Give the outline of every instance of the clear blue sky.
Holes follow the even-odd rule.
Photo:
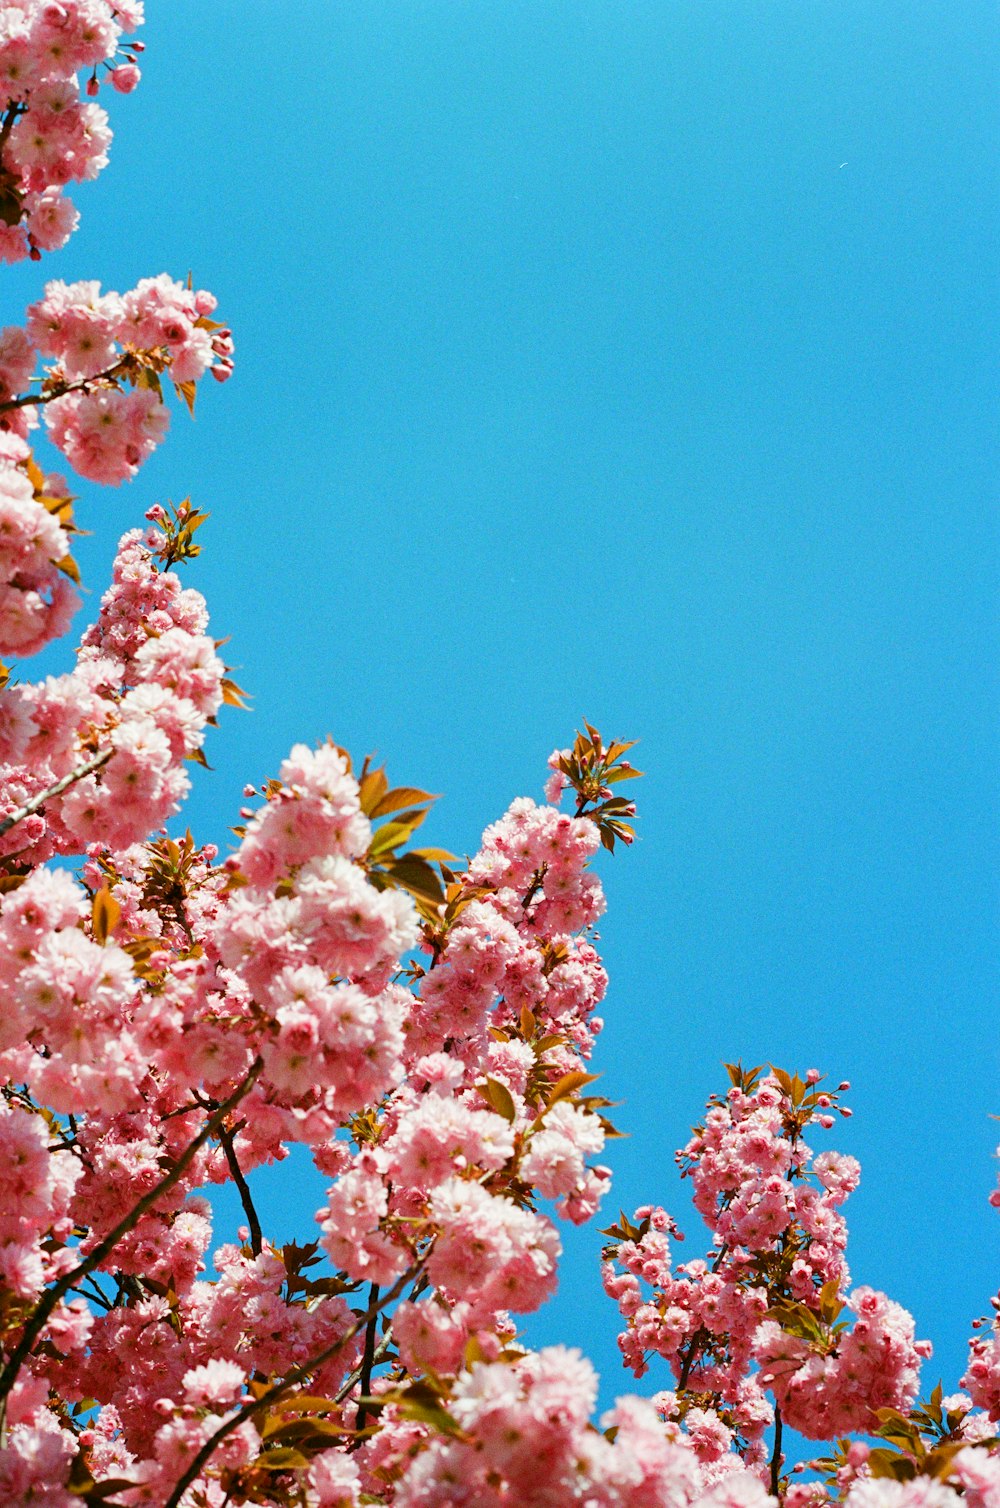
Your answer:
[[[117,288],[164,269],[215,289],[238,337],[238,373],[226,391],[209,390],[133,486],[82,495],[83,565],[97,602],[117,535],[152,502],[191,493],[213,516],[191,581],[203,589],[256,710],[226,717],[186,814],[199,836],[225,842],[244,781],[272,774],[289,744],[330,733],[360,754],[377,748],[397,778],[445,793],[429,836],[463,852],[516,793],[538,793],[546,756],[585,715],[607,732],[640,738],[642,842],[604,867],[610,906],[602,937],[613,983],[597,1062],[630,1140],[614,1144],[615,1205],[662,1199],[689,1232],[688,1256],[703,1240],[670,1160],[728,1058],[818,1067],[854,1081],[855,1116],[825,1142],[861,1157],[865,1181],[849,1205],[854,1275],[908,1304],[939,1353],[924,1377],[958,1381],[968,1329],[1000,1279],[1000,1218],[988,1209],[1000,1098],[997,1016],[997,661],[998,17],[993,0],[318,0],[294,5],[152,0],[142,89],[114,106],[110,169],[78,195],[85,223],[65,253],[6,275],[9,322],[47,276],[96,277]],[[528,1334],[582,1344],[603,1369],[607,1396],[623,1387],[591,1229],[571,1236],[561,1295]],[[267,1181],[273,1235],[286,1239],[306,1194],[285,1169]]]

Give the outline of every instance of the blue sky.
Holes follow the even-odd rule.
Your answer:
[[[612,983],[597,1063],[629,1139],[613,1144],[614,1206],[662,1200],[699,1250],[702,1237],[670,1160],[729,1058],[820,1068],[853,1081],[855,1117],[823,1141],[860,1157],[865,1179],[848,1206],[853,1272],[909,1306],[938,1351],[924,1378],[956,1385],[969,1327],[1000,1279],[1000,1219],[987,1207],[1000,1109],[997,1016],[997,161],[999,20],[992,0],[424,0],[296,4],[151,3],[142,87],[113,103],[112,166],[78,195],[84,225],[63,254],[6,274],[8,323],[48,277],[95,277],[120,290],[161,269],[214,289],[237,337],[238,373],[226,390],[208,390],[133,485],[81,491],[82,561],[94,611],[117,536],[153,501],[191,495],[213,513],[191,581],[204,591],[255,711],[226,717],[184,816],[200,837],[225,843],[244,782],[271,775],[291,742],[323,737],[386,757],[396,779],[445,793],[427,837],[464,852],[516,793],[539,794],[546,756],[585,716],[609,733],[640,738],[642,841],[604,866],[610,908],[601,934]],[[580,1343],[603,1369],[606,1397],[624,1389],[591,1230],[570,1234],[561,1297],[529,1325],[532,1340]],[[287,1239],[310,1194],[283,1168],[265,1185],[273,1235]]]

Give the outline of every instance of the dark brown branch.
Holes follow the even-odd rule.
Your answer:
[[[5,148],[16,120],[24,113],[26,107],[21,103],[14,102],[10,105],[3,119],[2,126],[0,126],[0,157]]]
[[[364,1366],[364,1360],[352,1372],[334,1395],[335,1401],[339,1403],[344,1401],[361,1380]],[[387,1353],[393,1341],[392,1322],[386,1325],[382,1336],[374,1350],[371,1366],[377,1365]],[[428,1278],[424,1274],[414,1286],[409,1296],[410,1302],[415,1301],[428,1285]],[[370,1389],[370,1384],[364,1389],[367,1393]]]
[[[782,1453],[781,1449],[783,1428],[780,1408],[775,1404],[775,1429],[773,1447],[770,1465],[770,1490],[773,1496],[777,1498],[779,1490],[780,1472],[782,1460]]]
[[[358,1406],[355,1427],[359,1430],[364,1429],[367,1413],[364,1397],[370,1396],[372,1373],[375,1355],[378,1315],[379,1285],[373,1283],[370,1288],[369,1299],[369,1319],[366,1328],[364,1349],[360,1375],[362,1399]]]
[[[233,1134],[222,1125],[218,1129],[218,1138],[223,1149],[230,1172],[239,1193],[250,1231],[251,1248],[255,1257],[260,1256],[262,1249],[262,1230],[249,1187],[238,1161],[235,1150]]]

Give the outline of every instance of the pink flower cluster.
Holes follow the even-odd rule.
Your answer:
[[[356,1345],[335,1346],[349,1329],[351,1316],[343,1297],[319,1297],[308,1306],[290,1302],[285,1294],[288,1272],[280,1252],[266,1248],[255,1258],[231,1244],[215,1251],[216,1280],[201,1278],[202,1262],[171,1267],[171,1296],[144,1295],[128,1307],[116,1307],[94,1317],[84,1346],[64,1350],[64,1359],[49,1362],[40,1375],[57,1382],[61,1395],[69,1400],[94,1399],[100,1407],[83,1440],[99,1475],[127,1479],[136,1486],[125,1502],[161,1504],[195,1451],[244,1396],[248,1377],[282,1373],[323,1350],[336,1352],[315,1374],[316,1390],[334,1393],[357,1357]],[[256,1457],[260,1449],[259,1432],[248,1422],[220,1449],[216,1465],[234,1470]],[[183,1256],[181,1238],[186,1217],[181,1213],[173,1223],[167,1258]]]
[[[0,15],[0,261],[14,262],[62,247],[78,224],[78,212],[64,192],[66,184],[93,179],[106,166],[111,134],[104,109],[82,98],[77,73],[88,70],[87,96],[98,93],[103,71],[117,92],[130,93],[140,78],[135,56],[143,49],[140,42],[122,43],[123,34],[134,32],[143,19],[142,0],[7,0]]]
[[[952,1462],[948,1481],[936,1480],[928,1475],[918,1475],[906,1481],[862,1475],[850,1488],[844,1499],[844,1508],[997,1508],[1000,1503],[1000,1457],[970,1446],[958,1451]]]
[[[229,871],[240,883],[229,895],[213,930],[212,947],[224,967],[267,1015],[269,1028],[260,1045],[270,1099],[289,1107],[288,1135],[296,1118],[306,1140],[332,1135],[345,1115],[379,1099],[402,1075],[403,1026],[410,993],[389,983],[402,955],[417,943],[416,913],[411,899],[399,890],[378,891],[358,862],[367,846],[370,828],[360,809],[357,782],[348,772],[343,756],[331,745],[313,751],[300,744],[284,762],[270,801],[252,817]]]
[[[3,852],[17,852],[21,862],[37,863],[55,854],[79,853],[95,841],[114,851],[139,841],[175,811],[189,784],[184,762],[201,748],[206,724],[220,708],[225,668],[205,630],[208,618],[201,594],[182,587],[175,574],[157,570],[151,547],[140,530],[124,535],[116,557],[113,584],[103,598],[98,622],[84,635],[74,671],[39,682],[9,686],[0,691],[0,813],[7,814],[99,758],[102,762],[21,822],[3,839]],[[0,619],[0,641],[9,642],[14,630]]]
[[[98,282],[48,282],[43,298],[29,307],[26,331],[12,326],[0,331],[0,422],[7,431],[24,439],[37,422],[36,407],[44,406],[49,437],[80,476],[113,486],[133,476],[163,438],[170,417],[162,398],[160,372],[165,372],[192,405],[196,383],[208,372],[222,382],[233,372],[233,342],[229,330],[211,317],[217,305],[212,293],[192,290],[163,274],[142,281],[127,294],[101,293]],[[37,353],[52,362],[40,395],[26,394]]]
[[[55,515],[39,501],[23,463],[27,456],[27,447],[13,436],[0,436],[0,463],[0,655],[29,656],[66,631],[79,600],[64,569],[70,553],[70,540]],[[59,488],[59,479],[53,479],[53,489]],[[0,370],[3,358],[0,350]]]
[[[619,1342],[627,1365],[640,1376],[654,1353],[669,1360],[682,1392],[714,1395],[729,1417],[745,1459],[760,1465],[762,1436],[771,1412],[760,1390],[770,1390],[786,1422],[809,1438],[825,1438],[874,1426],[874,1408],[906,1408],[916,1396],[920,1359],[930,1347],[915,1341],[912,1316],[871,1289],[859,1289],[847,1300],[858,1316],[851,1331],[834,1324],[850,1280],[845,1259],[846,1226],[838,1207],[858,1183],[857,1161],[829,1151],[814,1158],[801,1136],[807,1124],[830,1125],[838,1096],[820,1091],[815,1070],[801,1080],[774,1073],[760,1078],[732,1070],[733,1084],[724,1102],[711,1101],[704,1121],[678,1156],[694,1187],[694,1202],[713,1234],[714,1251],[708,1262],[695,1260],[672,1271],[670,1241],[674,1223],[660,1208],[640,1210],[641,1225],[622,1230],[605,1269],[605,1286],[628,1322]]]
[[[0,1282],[20,1299],[34,1299],[59,1271],[58,1255],[47,1249],[51,1236],[64,1241],[72,1232],[71,1198],[82,1171],[82,1165],[70,1150],[50,1149],[49,1131],[41,1115],[32,1112],[17,1103],[10,1105],[0,1103]]]
[[[870,1288],[858,1288],[848,1296],[847,1305],[857,1315],[853,1326],[828,1347],[808,1336],[790,1334],[774,1321],[764,1320],[757,1333],[754,1352],[760,1367],[760,1382],[772,1392],[786,1422],[809,1439],[827,1439],[854,1432],[869,1432],[875,1424],[875,1411],[881,1408],[906,1409],[918,1395],[920,1361],[931,1353],[929,1343],[915,1341],[913,1317],[899,1305]]]
[[[414,1238],[433,1240],[427,1270],[447,1306],[466,1305],[450,1322],[463,1338],[493,1327],[498,1309],[534,1309],[553,1289],[559,1241],[549,1221],[504,1196],[514,1170],[576,1219],[591,1213],[608,1176],[584,1161],[604,1145],[599,1117],[563,1100],[545,1109],[546,1087],[580,1062],[572,1039],[594,999],[593,949],[579,961],[563,933],[558,954],[538,927],[554,914],[535,870],[544,863],[557,879],[573,871],[578,892],[595,895],[578,873],[595,846],[587,825],[525,803],[489,834],[465,881],[469,896],[422,981],[422,999],[388,979],[421,938],[412,902],[398,889],[379,890],[366,878],[362,862],[373,833],[342,755],[330,745],[315,752],[296,747],[249,824],[229,870],[238,886],[227,895],[214,927],[213,946],[228,976],[247,989],[271,1021],[258,1046],[265,1070],[249,1101],[287,1135],[316,1143],[347,1114],[386,1095],[377,1144],[340,1163],[321,1218],[326,1253],[352,1279],[388,1284],[413,1261]],[[493,838],[521,827],[521,812],[529,814],[533,838],[519,867],[500,876],[524,888],[489,887],[485,861],[495,865]],[[543,1052],[498,1026],[487,1034],[486,1019],[502,988],[506,1014],[533,1005],[532,1035],[549,1043]],[[484,1074],[507,1091],[510,1121],[482,1102]],[[463,1010],[440,1016],[461,991]],[[551,992],[556,1010],[547,1018],[544,1003]]]
[[[437,1434],[405,1471],[392,1496],[397,1508],[472,1508],[561,1508],[572,1503],[594,1508],[710,1508],[766,1508],[770,1501],[761,1483],[742,1471],[730,1475],[723,1490],[707,1491],[697,1459],[685,1440],[669,1439],[652,1404],[636,1398],[624,1398],[601,1420],[612,1439],[592,1428],[589,1421],[596,1399],[596,1375],[579,1352],[556,1345],[513,1362],[476,1363],[458,1378],[445,1405],[458,1428],[452,1436]]]
[[[76,1448],[96,1476],[128,1478],[127,1503],[161,1503],[202,1444],[246,1396],[248,1378],[279,1374],[322,1352],[308,1389],[332,1394],[357,1361],[359,1341],[339,1345],[351,1318],[342,1297],[297,1278],[280,1253],[223,1247],[215,1284],[201,1278],[212,1229],[197,1187],[285,1154],[288,1140],[306,1140],[331,1184],[320,1219],[322,1245],[344,1286],[422,1273],[432,1292],[420,1303],[418,1285],[398,1310],[400,1355],[464,1384],[466,1354],[497,1358],[515,1333],[507,1310],[533,1310],[553,1291],[560,1242],[552,1221],[532,1208],[531,1189],[583,1219],[608,1178],[586,1162],[604,1147],[602,1119],[565,1081],[590,1045],[589,1012],[604,983],[594,952],[556,928],[555,881],[572,875],[578,925],[599,909],[581,871],[594,847],[587,825],[525,803],[489,832],[474,872],[461,878],[451,920],[424,936],[410,897],[365,873],[374,830],[344,756],[332,746],[293,749],[226,865],[213,868],[214,852],[164,839],[141,848],[134,842],[155,738],[147,726],[137,796],[126,780],[123,731],[148,721],[183,753],[218,704],[221,668],[208,646],[202,600],[157,567],[149,545],[138,532],[124,538],[97,624],[85,635],[74,673],[0,698],[12,790],[37,766],[50,781],[82,754],[81,738],[112,751],[106,762],[13,829],[40,857],[84,838],[79,817],[114,791],[114,809],[98,813],[84,877],[115,906],[114,937],[98,933],[98,912],[69,874],[38,867],[0,903],[0,971],[11,1008],[0,1038],[0,1073],[73,1124],[57,1154],[27,1102],[9,1112],[13,1174],[0,1271],[31,1297],[124,1222],[112,1256],[102,1263],[130,1300],[96,1313],[79,1299],[59,1303],[44,1328],[45,1346],[22,1372],[14,1391],[0,1481],[60,1494]],[[535,1373],[530,1357],[516,1372],[525,1420],[549,1431],[548,1449],[583,1489],[588,1479],[577,1452],[587,1446],[608,1503],[651,1503],[674,1456],[698,1483],[693,1456],[666,1440],[653,1409],[621,1420],[614,1451],[586,1425],[594,1389],[564,1376],[566,1418],[555,1428],[557,1361]],[[432,950],[424,988],[437,972],[459,975],[483,1000],[471,1031],[456,1043],[421,1019],[418,997],[391,978],[420,942]],[[358,1502],[402,1437],[391,1428],[352,1462],[332,1449],[312,1459],[305,1480],[316,1504]],[[207,1141],[168,1190],[156,1191],[201,1127],[205,1106],[230,1093],[254,1061],[259,1078],[244,1098],[227,1146]],[[213,1493],[220,1472],[252,1472],[263,1443],[249,1420],[216,1449],[203,1488]],[[76,1434],[45,1405],[50,1385],[63,1400],[96,1399],[97,1416]],[[509,872],[498,867],[496,838],[527,833],[531,839]],[[359,1115],[353,1150],[337,1128]]]
[[[587,867],[600,842],[596,826],[523,798],[513,803],[503,819],[486,830],[480,851],[470,863],[465,882],[468,900],[448,933],[436,963],[424,981],[410,1033],[410,1050],[414,1055],[437,1051],[445,1040],[473,1067],[490,1055],[488,1024],[499,1049],[493,1056],[496,1073],[515,1095],[523,1095],[525,1069],[534,1061],[516,1045],[503,1043],[495,1028],[517,1027],[522,1009],[530,1009],[541,1029],[538,1035],[557,1034],[566,1046],[549,1060],[567,1069],[578,1065],[578,1054],[588,1056],[601,1023],[592,1013],[606,989],[606,976],[591,942],[578,934],[591,926],[604,911],[601,883]]]
[[[960,1385],[967,1389],[974,1404],[985,1411],[993,1422],[1000,1421],[1000,1292],[992,1301],[995,1315],[992,1327],[986,1334],[973,1337],[969,1344],[970,1354],[968,1367]]]
[[[147,1072],[144,1055],[126,1016],[136,986],[130,957],[112,941],[101,947],[80,928],[86,914],[83,892],[67,873],[37,868],[5,902],[0,913],[0,975],[7,1005],[0,1028],[0,1078],[27,1086],[40,1102],[65,1115],[94,1108],[115,1109],[133,1098],[135,1082]]]

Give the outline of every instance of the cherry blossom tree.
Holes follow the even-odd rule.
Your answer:
[[[637,1378],[660,1365],[665,1385],[649,1397],[625,1396],[595,1425],[597,1377],[576,1349],[527,1350],[516,1329],[556,1288],[560,1222],[592,1221],[611,1178],[600,1158],[613,1129],[591,1069],[607,981],[593,933],[605,903],[594,860],[633,838],[630,745],[588,725],[550,758],[544,805],[522,797],[488,827],[470,859],[413,843],[433,798],[333,744],[293,747],[274,778],[248,787],[233,854],[167,832],[222,706],[242,701],[209,633],[205,600],[180,579],[205,516],[187,502],[169,512],[155,504],[119,544],[111,581],[69,673],[34,683],[7,673],[0,708],[0,1498],[9,1505],[176,1508],[503,1505],[520,1508],[754,1508],[775,1499],[797,1508],[839,1501],[858,1508],[999,1508],[1000,1320],[975,1332],[962,1392],[919,1394],[928,1351],[908,1313],[881,1292],[850,1286],[842,1206],[860,1177],[854,1158],[807,1144],[850,1110],[818,1074],[736,1066],[679,1156],[710,1237],[708,1256],[674,1264],[675,1220],[652,1204],[606,1228],[604,1285],[623,1317],[622,1359]],[[134,476],[165,431],[169,386],[191,407],[202,376],[228,377],[234,346],[210,295],[161,274],[122,294],[50,280],[20,326],[0,332],[0,647],[19,662],[68,629],[75,605],[70,485],[30,448],[47,439],[80,476],[113,485]],[[77,223],[65,188],[102,170],[110,137],[101,88],[129,94],[139,81],[139,0],[17,0],[0,8],[0,256],[9,261],[57,252]],[[253,1170],[284,1159],[294,1143],[305,1146],[328,1191],[301,1243],[273,1244],[254,1207]],[[216,1233],[206,1187],[235,1187],[245,1223]],[[787,1430],[818,1446],[789,1459]]]

